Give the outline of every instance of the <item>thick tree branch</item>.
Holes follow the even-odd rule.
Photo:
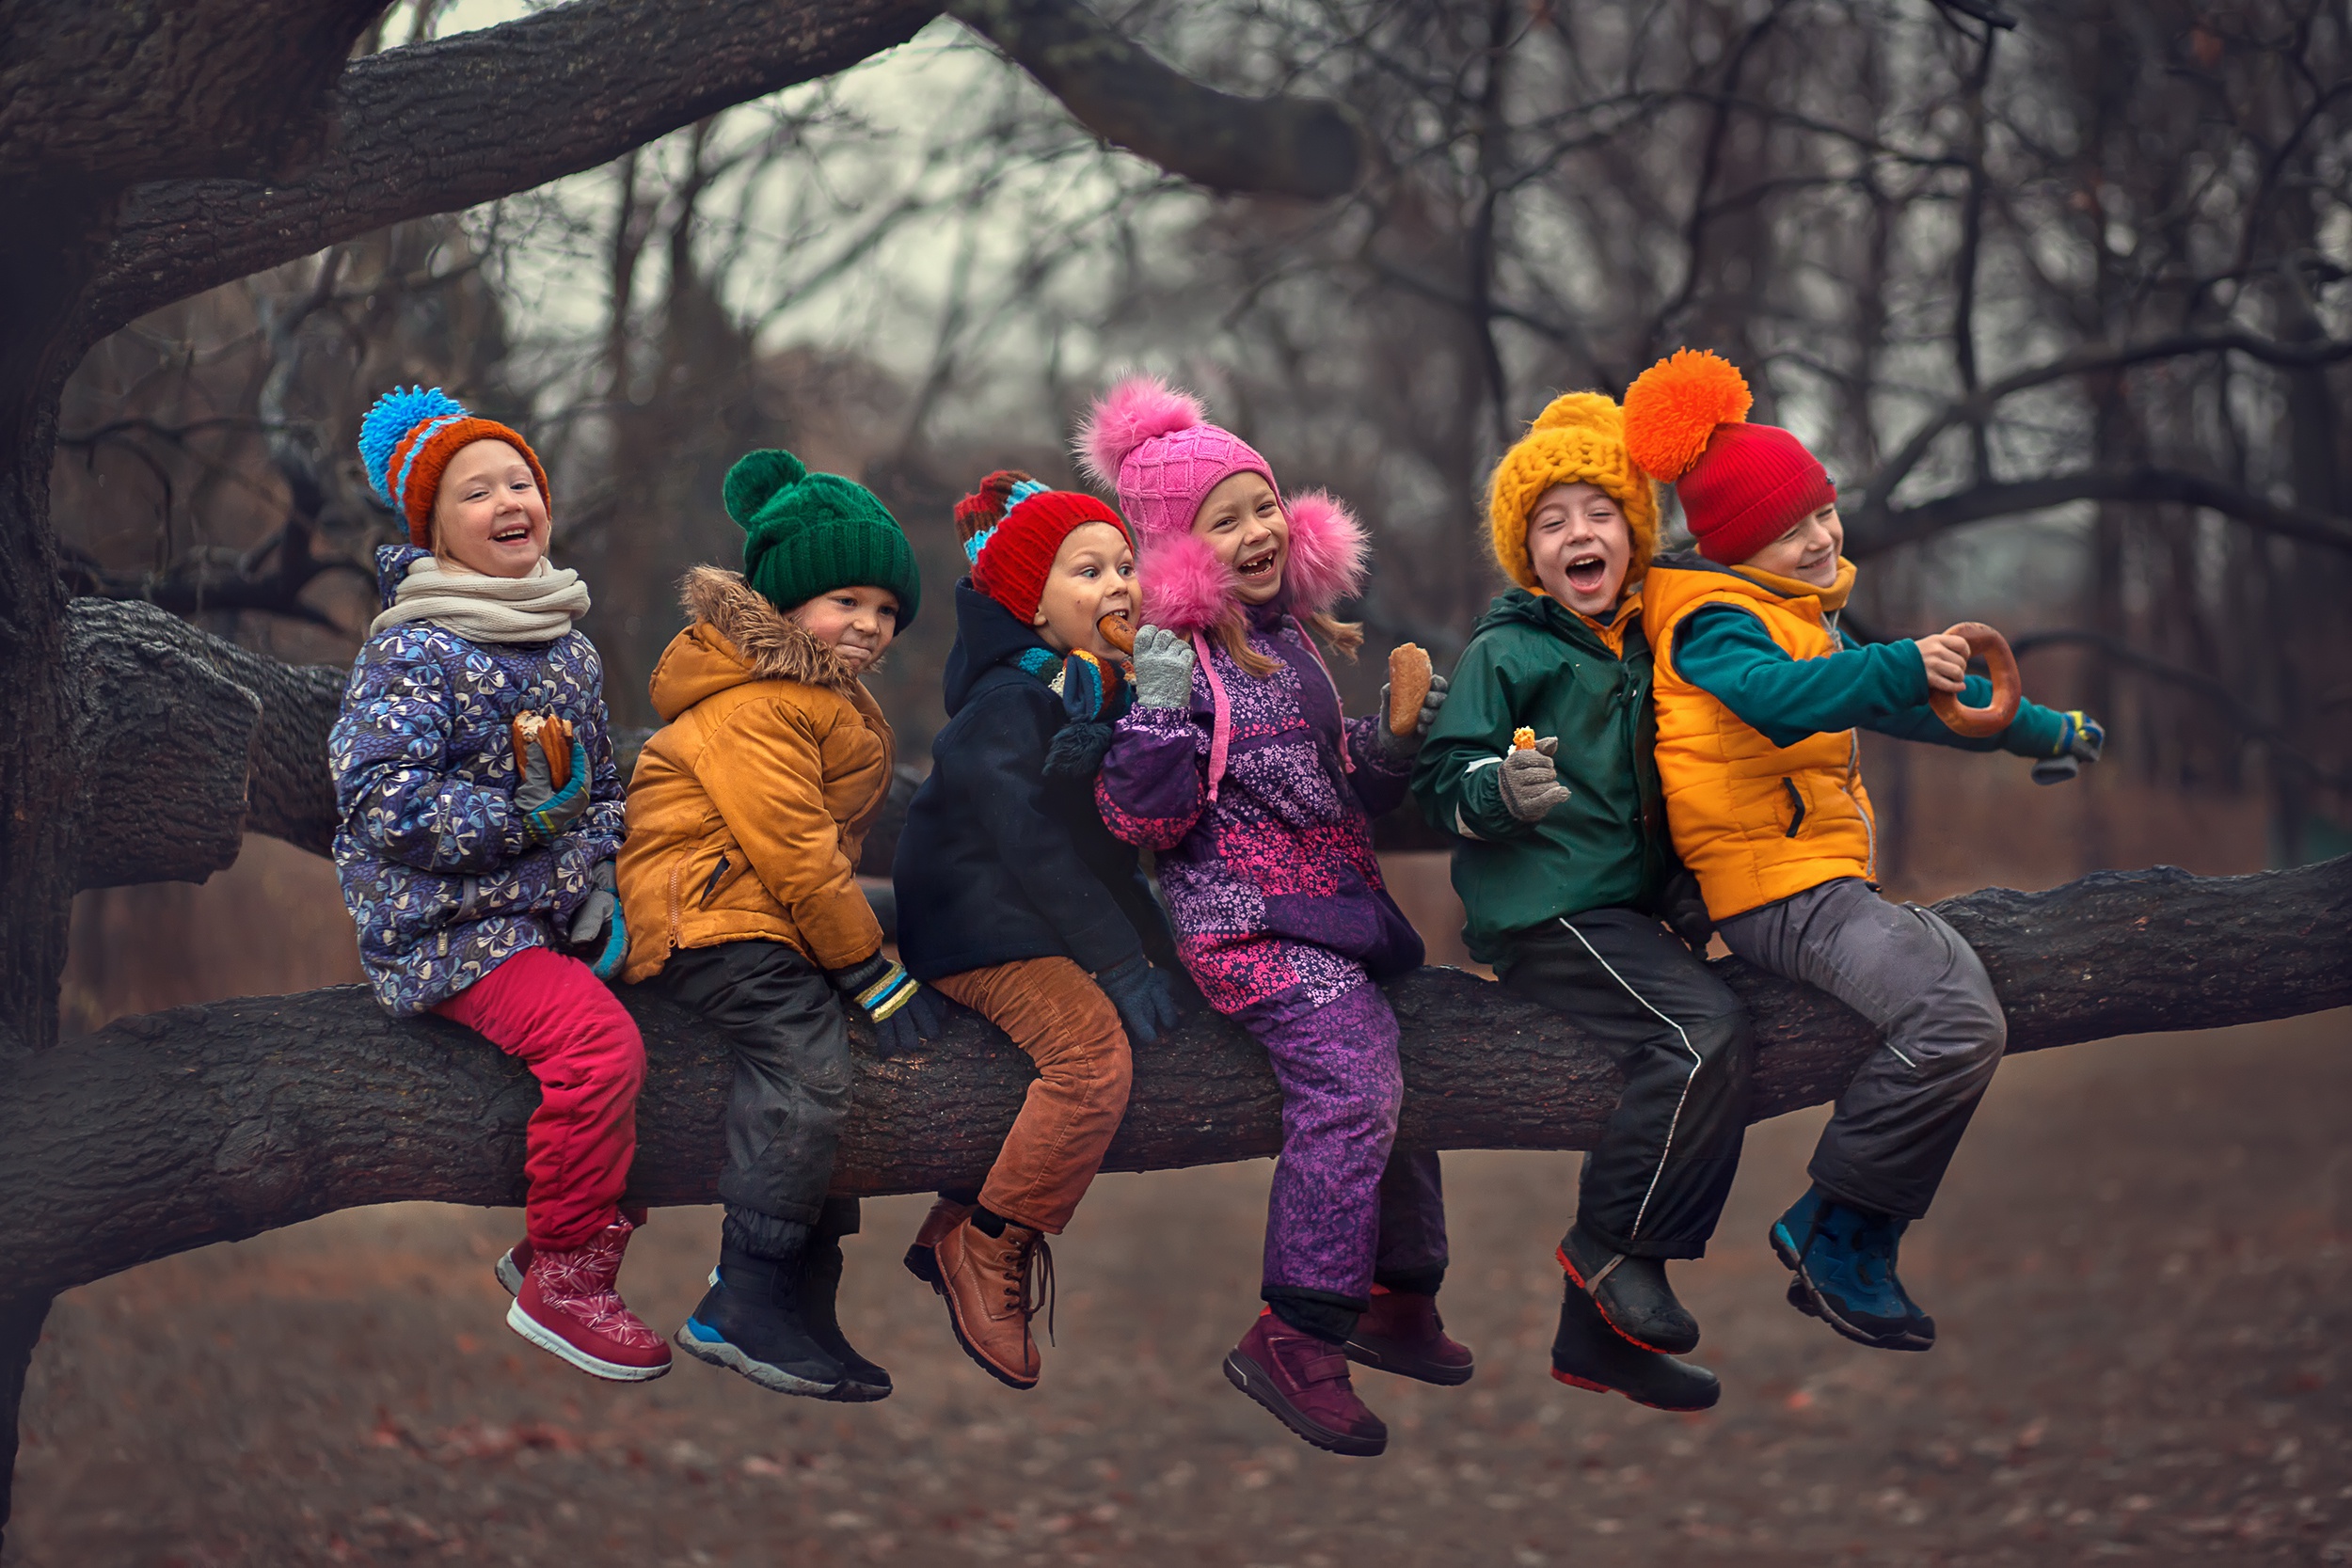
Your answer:
[[[1344,195],[1355,186],[1364,160],[1363,145],[1354,121],[1340,105],[1324,100],[1243,98],[1200,87],[1104,23],[1082,0],[948,0],[945,9],[1001,48],[1068,106],[1078,120],[1110,143],[1210,189],[1323,198]]]
[[[498,1206],[521,1200],[523,1126],[538,1097],[525,1069],[467,1031],[437,1019],[392,1022],[356,987],[287,997],[256,998],[126,1020],[86,1040],[0,1067],[0,1275],[29,1299],[156,1258],[358,1205],[418,1198]],[[1938,906],[1983,956],[2008,1009],[2013,1052],[2139,1032],[2224,1025],[2352,1005],[2352,858],[2290,872],[2208,880],[2171,869],[2095,876],[2043,895],[1988,890]],[[1424,970],[1389,989],[1401,1021],[1407,1091],[1402,1138],[1421,1148],[1589,1148],[1620,1088],[1611,1059],[1565,1019],[1457,971]],[[906,1058],[877,1060],[861,1031],[854,1108],[836,1170],[842,1190],[882,1195],[977,1180],[1019,1106],[1032,1069],[1002,1036],[964,1014],[941,1040]],[[1265,1155],[1279,1146],[1279,1098],[1262,1050],[1237,1027],[1211,1019],[1138,1055],[1133,1101],[1108,1159],[1111,1169],[1162,1169]],[[655,1204],[712,1202],[730,1061],[713,1033],[649,994],[624,994],[645,1031],[653,1065],[640,1105],[634,1195]],[[1719,966],[1758,1020],[1757,1118],[1833,1099],[1877,1040],[1864,1022],[1824,995],[1725,961]]]
[[[1866,508],[1849,522],[1845,552],[1857,559],[1932,537],[1951,528],[2026,514],[2079,501],[2093,500],[2187,505],[2213,510],[2252,527],[2332,549],[2352,552],[2352,520],[2273,500],[2254,491],[2203,474],[2156,467],[2089,470],[2021,481],[1988,483],[1914,506],[1889,511]]]
[[[75,700],[77,884],[82,889],[161,880],[201,880],[234,862],[246,832],[262,832],[325,854],[338,822],[325,746],[348,673],[339,667],[290,665],[246,652],[148,604],[83,597],[72,602],[69,626],[69,688]]]
[[[583,171],[721,109],[844,69],[909,39],[939,9],[934,0],[702,0],[691,6],[658,0],[575,0],[491,28],[383,52],[354,62],[340,76],[327,151],[281,183],[195,179],[141,185],[131,192],[116,239],[89,293],[84,337],[90,341],[152,309],[399,221],[467,208]]]

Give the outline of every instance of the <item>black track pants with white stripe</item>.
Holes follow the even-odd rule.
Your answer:
[[[1699,1258],[1717,1223],[1737,1169],[1749,1111],[1754,1049],[1748,1017],[1736,996],[1659,922],[1629,909],[1590,911],[1517,933],[1497,968],[1504,987],[1570,1016],[1614,1054],[1627,1085],[1599,1146],[1586,1155],[1581,1185],[1579,1223],[1592,1235],[1620,1252],[1658,1259]]]

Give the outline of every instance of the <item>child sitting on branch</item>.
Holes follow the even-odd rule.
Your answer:
[[[895,756],[892,729],[860,680],[918,610],[920,587],[914,553],[892,515],[865,487],[772,450],[754,451],[733,466],[723,486],[727,513],[745,532],[742,574],[697,567],[683,585],[691,622],[665,649],[649,687],[664,726],[645,743],[632,779],[619,879],[632,931],[625,977],[646,982],[717,1028],[733,1048],[737,1068],[726,1112],[721,1256],[710,1288],[675,1337],[687,1353],[772,1390],[850,1402],[881,1400],[893,1388],[887,1372],[850,1346],[836,1320],[842,1237],[858,1229],[858,1200],[828,1192],[852,1080],[848,1009],[853,1006],[875,1025],[885,1052],[903,1052],[938,1028],[940,1005],[883,952],[882,930],[854,875],[863,837],[885,802]]]
[[[1584,1157],[1577,1217],[1556,1253],[1566,1277],[1551,1367],[1558,1380],[1668,1410],[1705,1409],[1721,1395],[1714,1374],[1677,1356],[1696,1346],[1700,1329],[1667,1284],[1666,1261],[1701,1257],[1731,1187],[1748,1118],[1754,1046],[1745,1009],[1702,960],[1708,931],[1695,885],[1673,855],[1653,748],[1652,664],[1640,592],[1659,536],[1656,488],[1627,453],[1623,415],[1607,395],[1579,391],[1557,397],[1499,463],[1489,485],[1490,536],[1497,560],[1517,585],[1494,599],[1467,646],[1415,772],[1414,790],[1431,822],[1461,838],[1452,859],[1471,956],[1493,965],[1503,987],[1573,1017],[1618,1061],[1626,1086],[1599,1144]]]
[[[358,657],[328,746],[342,819],[333,846],[340,881],[359,932],[362,964],[379,1003],[399,1017],[433,1011],[469,1026],[529,1066],[543,1090],[526,1131],[526,1239],[499,1261],[499,1277],[516,1294],[506,1321],[522,1337],[595,1376],[626,1382],[662,1376],[672,1362],[667,1345],[622,1303],[615,1282],[629,1235],[644,1213],[619,1207],[635,1146],[635,1105],[645,1060],[637,1025],[601,982],[617,968],[628,939],[612,888],[624,816],[596,648],[573,625],[590,607],[578,573],[549,564],[550,495],[539,459],[518,433],[469,412],[437,389],[387,393],[364,417],[358,449],[371,487],[405,525],[410,542],[376,552],[384,603]]]
[[[1206,421],[1199,402],[1149,378],[1132,378],[1099,400],[1078,439],[1084,468],[1116,495],[1140,543],[1145,626],[1136,635],[1136,705],[1120,722],[1095,792],[1105,823],[1123,841],[1153,850],[1184,962],[1213,1007],[1240,1021],[1265,1045],[1283,1095],[1283,1144],[1271,1192],[1262,1296],[1269,1306],[1224,1362],[1229,1380],[1312,1445],[1347,1455],[1381,1453],[1387,1428],[1353,1391],[1348,1360],[1449,1386],[1471,1376],[1471,1354],[1444,1335],[1434,1303],[1448,1260],[1437,1155],[1392,1152],[1403,1089],[1396,1022],[1376,983],[1420,966],[1422,944],[1382,885],[1369,821],[1403,801],[1414,756],[1445,695],[1439,678],[1397,726],[1380,716],[1347,721],[1313,634],[1351,655],[1362,635],[1330,612],[1361,586],[1367,544],[1353,517],[1322,493],[1283,499],[1265,459],[1234,435]]]
[[[894,864],[901,955],[913,974],[997,1024],[1035,1063],[1039,1073],[982,1185],[942,1194],[908,1252],[907,1265],[943,1296],[956,1338],[983,1370],[1016,1390],[1035,1387],[1041,1369],[1030,1324],[1053,1278],[1048,1237],[1062,1233],[1092,1180],[1128,1104],[1133,1045],[1153,1045],[1176,1024],[1173,939],[1129,846],[1110,836],[1092,803],[1093,780],[1132,689],[1111,633],[1130,632],[1136,610],[1135,561],[1125,523],[1102,500],[1000,470],[957,505],[954,517],[972,572],[956,589],[957,636],[945,673],[947,722],[932,742],[933,768],[910,807]]]
[[[1745,422],[1751,394],[1737,370],[1717,356],[1683,349],[1650,368],[1627,391],[1627,445],[1645,471],[1675,486],[1697,549],[1658,559],[1644,582],[1644,613],[1656,653],[1657,754],[1676,850],[1697,876],[1708,913],[1731,952],[1760,968],[1828,990],[1882,1031],[1885,1042],[1847,1085],[1810,1161],[1811,1188],[1770,1227],[1771,1245],[1792,1273],[1789,1302],[1856,1342],[1890,1350],[1926,1351],[1936,1329],[1897,1275],[1899,1243],[1908,1225],[1924,1216],[2006,1046],[2006,1020],[1983,965],[1965,941],[1933,911],[1878,896],[1875,819],[1860,776],[1858,728],[1971,750],[1999,749],[2034,759],[2037,783],[2064,778],[2100,756],[2105,732],[2083,715],[2020,703],[2008,725],[1977,739],[1956,733],[1931,703],[1988,705],[1990,683],[1968,673],[1969,641],[1954,632],[1858,647],[1836,626],[1853,586],[1833,485],[1821,463],[1786,430]]]

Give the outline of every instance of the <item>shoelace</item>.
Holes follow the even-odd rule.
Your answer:
[[[1041,1309],[1048,1318],[1049,1344],[1054,1342],[1055,1274],[1051,1248],[1041,1233],[1036,1233],[1025,1245],[1013,1280],[1007,1285],[1008,1301],[1021,1311],[1025,1326]]]

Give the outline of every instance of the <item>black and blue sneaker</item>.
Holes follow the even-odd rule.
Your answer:
[[[737,1372],[772,1391],[825,1399],[838,1398],[847,1375],[841,1363],[828,1353],[804,1318],[803,1304],[803,1259],[772,1259],[723,1246],[717,1275],[704,1298],[674,1337],[677,1347],[699,1359]]]
[[[1771,1227],[1770,1239],[1773,1251],[1795,1275],[1788,1293],[1790,1304],[1809,1315],[1820,1318],[1843,1337],[1874,1349],[1926,1351],[1935,1342],[1935,1323],[1908,1295],[1896,1272],[1899,1244],[1908,1223],[1861,1210],[1829,1197],[1813,1187]]]

